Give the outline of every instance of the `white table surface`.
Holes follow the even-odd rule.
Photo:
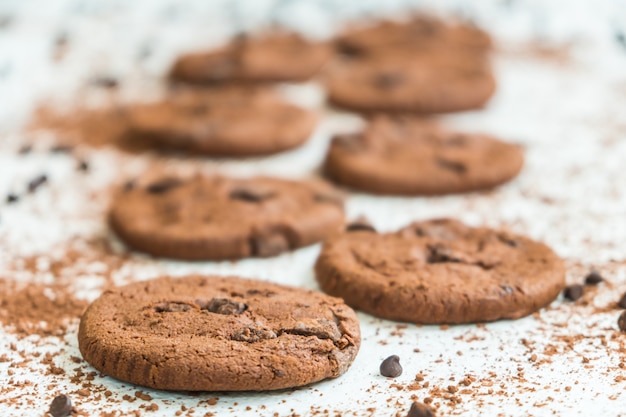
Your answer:
[[[486,109],[444,117],[444,121],[460,129],[489,132],[526,147],[526,165],[519,178],[493,192],[433,198],[382,198],[353,193],[346,204],[349,217],[366,214],[379,230],[392,230],[415,219],[452,215],[474,225],[501,226],[545,242],[567,261],[569,282],[581,282],[587,271],[596,268],[609,280],[588,296],[589,306],[558,300],[535,316],[477,326],[403,326],[360,313],[363,338],[360,354],[345,376],[303,388],[272,393],[201,394],[197,396],[143,389],[98,375],[91,382],[95,390],[111,390],[111,399],[82,398],[75,392],[83,386],[69,381],[77,366],[85,373],[94,370],[85,363],[77,365],[69,357],[78,355],[75,321],[64,338],[17,338],[11,331],[0,329],[0,355],[7,354],[8,362],[0,362],[0,383],[8,384],[8,369],[13,369],[13,380],[34,380],[35,386],[0,396],[0,416],[43,416],[55,394],[68,393],[85,416],[115,411],[120,415],[172,415],[183,406],[190,408],[181,415],[251,416],[334,415],[351,416],[405,416],[413,394],[418,400],[433,396],[439,415],[488,416],[598,415],[609,416],[626,415],[626,371],[617,365],[626,361],[625,336],[616,329],[619,311],[595,312],[593,306],[605,306],[618,299],[626,288],[626,48],[617,41],[619,30],[626,35],[626,4],[619,1],[436,1],[435,12],[471,18],[492,32],[499,45],[493,60],[500,88]],[[91,163],[90,173],[77,176],[73,156],[46,152],[50,137],[40,131],[34,152],[18,158],[17,148],[33,139],[20,130],[35,106],[46,98],[71,109],[73,97],[85,93],[93,103],[105,96],[86,84],[95,75],[112,75],[121,79],[120,95],[127,101],[156,96],[162,88],[161,76],[179,52],[218,43],[237,30],[254,28],[273,22],[287,24],[320,38],[330,35],[345,19],[404,11],[423,2],[325,1],[74,1],[70,0],[36,1],[1,0],[0,15],[13,18],[0,32],[0,273],[6,279],[41,282],[56,279],[46,270],[45,259],[60,254],[69,242],[109,240],[120,254],[125,249],[110,234],[104,222],[110,185],[164,159],[156,154],[130,155],[111,148],[79,147],[76,151]],[[181,275],[192,272],[234,274],[316,289],[312,268],[319,250],[317,245],[274,258],[227,263],[191,263],[162,261],[135,254],[111,273],[113,281],[120,284],[165,274]],[[191,167],[240,175],[269,174],[293,178],[316,176],[331,133],[353,129],[360,124],[355,116],[326,109],[318,131],[304,147],[272,157],[244,161],[175,159],[167,163],[176,168]],[[99,294],[107,267],[95,258],[77,267],[70,278],[75,296],[92,300]],[[46,375],[42,365],[12,366],[21,356],[8,347],[13,342],[28,355],[54,351],[54,364],[66,370],[66,375]],[[4,196],[44,171],[50,183],[19,204],[4,204]],[[284,87],[292,99],[319,108],[324,97],[315,83]],[[462,401],[455,405],[430,390],[455,385],[468,374],[473,377],[472,394],[455,393]],[[378,375],[380,361],[391,354],[399,354],[405,373],[393,381]],[[17,258],[36,254],[44,265],[37,274],[15,269]],[[55,38],[63,32],[69,39],[69,51],[60,63],[50,59]],[[138,408],[148,402],[121,400],[139,390],[150,394],[160,410],[149,413]],[[411,391],[408,387],[421,372],[430,387]],[[538,43],[554,53],[539,54]],[[218,396],[214,406],[201,401]]]

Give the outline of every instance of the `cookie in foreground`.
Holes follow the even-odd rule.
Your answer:
[[[236,277],[188,276],[179,278],[166,277],[132,284],[106,291],[88,307],[80,322],[78,340],[81,354],[96,369],[116,379],[156,389],[199,391],[260,391],[296,387],[339,376],[349,368],[360,347],[360,329],[355,313],[339,299],[318,292]]]
[[[352,307],[382,318],[408,322],[430,324],[487,322],[502,319],[516,319],[530,314],[549,304],[559,295],[565,284],[565,269],[562,260],[547,246],[523,236],[482,227],[474,228],[452,219],[435,219],[410,224],[396,232],[382,233],[365,230],[357,230],[332,237],[325,242],[315,267],[317,281],[326,293],[343,298]]]
[[[451,131],[414,117],[377,117],[372,120],[362,133],[337,136],[333,141],[327,154],[324,168],[326,175],[336,182],[356,189],[378,194],[401,195],[438,195],[490,189],[513,179],[520,171],[523,165],[523,151],[519,146],[501,141],[491,136],[482,134],[469,134]]]
[[[197,175],[189,178],[163,175],[154,179],[129,183],[118,191],[112,201],[109,216],[109,222],[114,232],[130,247],[156,256],[186,260],[225,260],[252,257],[270,257],[291,250],[316,243],[341,230],[344,223],[343,197],[331,185],[318,181],[294,181],[268,177],[236,178]]]

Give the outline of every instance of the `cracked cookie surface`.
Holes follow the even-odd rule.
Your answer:
[[[310,136],[315,128],[317,116],[312,112],[286,102],[270,89],[250,88],[214,88],[174,94],[163,101],[132,106],[127,111],[129,128],[127,134],[128,139],[132,141],[142,141],[160,147],[187,151],[194,153],[215,156],[248,156],[272,154],[294,148],[304,143]]]
[[[107,291],[88,307],[81,320],[78,337],[80,350],[84,358],[99,371],[120,380],[157,389],[201,391],[256,391],[281,389],[300,386],[341,375],[346,371],[357,354],[360,344],[359,324],[354,311],[339,299],[318,292],[234,277],[202,276],[189,276],[180,278],[167,277],[132,284]]]
[[[109,218],[112,230],[132,248],[157,256],[188,260],[221,260],[251,257],[268,257],[318,242],[339,231],[344,222],[343,197],[328,184],[317,181],[292,181],[266,177],[242,179],[219,177],[198,176],[190,178],[164,177],[138,184],[133,183],[117,192],[110,209]]]
[[[359,134],[337,136],[332,142],[325,161],[325,173],[336,182],[364,191],[380,194],[415,195],[437,195],[489,189],[511,180],[519,173],[523,164],[523,153],[519,146],[503,142],[487,135],[459,133],[445,130],[416,118],[404,117],[377,117]]]
[[[548,246],[525,237],[487,228],[472,228],[452,219],[437,219],[411,224],[393,233],[380,233],[364,230],[348,232],[328,239],[324,244],[315,268],[317,281],[326,293],[344,298],[348,305],[382,318],[425,324],[482,322],[503,319],[516,319],[530,314],[547,305],[558,296],[565,284],[565,269],[562,261]]]

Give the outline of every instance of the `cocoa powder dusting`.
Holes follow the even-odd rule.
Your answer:
[[[45,285],[34,283],[30,283],[20,286],[17,282],[0,279],[0,321],[5,328],[12,329],[20,336],[26,336],[34,334],[45,336],[61,336],[65,333],[67,325],[70,320],[79,318],[87,304],[85,300],[76,299],[65,285]]]
[[[104,106],[96,109],[88,109],[76,103],[70,110],[60,111],[54,106],[46,104],[39,106],[34,113],[27,128],[28,133],[45,132],[51,133],[61,143],[58,145],[70,147],[80,145],[85,145],[97,148],[111,146],[115,147],[126,152],[142,152],[148,149],[146,144],[132,140],[125,135],[127,128],[125,106],[112,102]]]

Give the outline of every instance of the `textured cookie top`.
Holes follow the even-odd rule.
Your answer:
[[[156,255],[184,259],[229,259],[252,256],[272,256],[287,250],[312,244],[339,230],[343,224],[343,199],[329,184],[311,181],[292,181],[266,177],[258,177],[243,179],[198,176],[191,178],[167,177],[126,187],[119,191],[113,201],[110,212],[111,227],[131,246]]]
[[[437,49],[458,52],[458,51],[487,52],[491,46],[491,40],[488,34],[477,27],[462,23],[451,24],[426,16],[416,16],[406,22],[390,21],[383,21],[373,26],[359,29],[352,29],[339,36],[336,42],[340,51],[350,55],[374,55],[385,54],[392,50],[403,50],[413,52],[433,51]]]
[[[360,344],[359,324],[354,312],[339,299],[317,292],[233,277],[190,276],[182,278],[163,278],[134,284],[107,291],[88,308],[82,318],[79,331],[79,347],[86,360],[99,370],[118,379],[154,388],[172,390],[272,390],[303,385],[330,377],[336,377],[345,372],[356,355]]]
[[[485,105],[495,91],[496,84],[488,62],[484,58],[465,53],[451,54],[443,52],[411,54],[406,52],[395,52],[391,50],[383,58],[371,57],[348,60],[332,68],[326,80],[330,102],[335,105],[360,112],[405,112],[423,114],[451,112],[479,108]]]
[[[271,33],[253,37],[240,36],[224,47],[212,51],[183,55],[177,60],[170,73],[170,77],[175,80],[194,83],[247,82],[304,81],[315,75],[331,57],[332,49],[328,44],[311,42],[296,34],[290,33]]]
[[[393,233],[378,233],[370,231],[353,231],[329,239],[324,245],[316,266],[317,279],[325,292],[342,297],[351,306],[384,318],[420,323],[459,323],[518,318],[532,313],[555,299],[565,285],[565,270],[562,261],[549,247],[525,237],[487,228],[472,228],[452,219],[438,219],[411,224]]]
[[[517,175],[523,165],[523,152],[518,146],[505,143],[487,135],[459,133],[445,130],[435,125],[416,118],[402,117],[377,117],[359,134],[338,136],[333,141],[328,153],[325,168],[329,176],[339,182],[357,188],[381,194],[413,194],[432,195],[491,188],[509,180]]]
[[[139,105],[129,108],[127,112],[129,129],[128,134],[131,139],[140,139],[170,148],[188,150],[218,156],[243,156],[273,153],[292,148],[304,142],[312,134],[317,118],[314,113],[282,101],[275,93],[268,89],[252,88],[221,88],[217,89],[196,90],[175,95],[161,102]]]

